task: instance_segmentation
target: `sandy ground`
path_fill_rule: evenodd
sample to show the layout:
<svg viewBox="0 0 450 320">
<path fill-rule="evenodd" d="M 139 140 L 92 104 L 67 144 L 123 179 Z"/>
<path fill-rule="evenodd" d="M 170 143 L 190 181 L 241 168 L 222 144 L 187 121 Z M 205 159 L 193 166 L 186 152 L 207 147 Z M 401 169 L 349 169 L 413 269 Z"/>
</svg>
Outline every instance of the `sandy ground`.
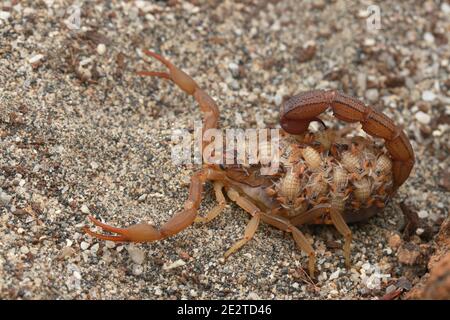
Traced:
<svg viewBox="0 0 450 320">
<path fill-rule="evenodd" d="M 81 1 L 80 30 L 64 22 L 74 12 L 71 1 L 51 1 L 3 1 L 0 10 L 0 299 L 156 299 L 205 298 L 330 299 L 368 299 L 380 297 L 400 287 L 407 291 L 426 271 L 427 256 L 432 252 L 433 237 L 449 209 L 450 53 L 448 39 L 450 32 L 450 4 L 443 1 L 379 1 L 382 17 L 380 30 L 373 32 L 367 28 L 367 8 L 371 1 L 168 1 Z M 277 123 L 279 106 L 283 98 L 305 90 L 321 88 L 336 88 L 361 98 L 394 119 L 407 132 L 416 153 L 416 164 L 410 177 L 384 212 L 364 223 L 353 226 L 352 269 L 345 269 L 341 249 L 342 239 L 332 227 L 303 227 L 318 254 L 318 277 L 312 283 L 303 272 L 308 260 L 295 246 L 291 238 L 269 226 L 262 224 L 253 240 L 224 264 L 222 256 L 225 250 L 242 235 L 249 216 L 231 203 L 222 215 L 207 225 L 194 225 L 172 238 L 157 243 L 132 245 L 98 241 L 84 234 L 81 229 L 90 213 L 113 225 L 123 226 L 145 220 L 160 225 L 182 207 L 187 193 L 187 182 L 195 167 L 173 165 L 170 160 L 171 132 L 173 128 L 192 128 L 194 122 L 201 119 L 196 103 L 174 86 L 161 80 L 138 77 L 133 72 L 144 69 L 162 70 L 160 63 L 145 64 L 140 48 L 147 48 L 160 52 L 191 75 L 219 103 L 222 126 L 246 128 Z M 201 213 L 214 205 L 213 197 L 208 185 Z M 399 205 L 403 200 L 412 213 L 405 217 Z"/>
</svg>

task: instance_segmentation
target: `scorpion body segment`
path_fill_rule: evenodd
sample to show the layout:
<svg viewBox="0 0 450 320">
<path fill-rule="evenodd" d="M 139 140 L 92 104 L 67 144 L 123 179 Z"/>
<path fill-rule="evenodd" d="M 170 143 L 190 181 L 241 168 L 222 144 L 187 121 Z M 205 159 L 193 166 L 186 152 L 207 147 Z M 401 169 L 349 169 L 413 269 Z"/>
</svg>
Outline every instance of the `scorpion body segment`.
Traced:
<svg viewBox="0 0 450 320">
<path fill-rule="evenodd" d="M 284 130 L 292 134 L 300 134 L 306 131 L 310 122 L 312 121 L 329 107 L 332 109 L 334 114 L 337 118 L 346 122 L 361 122 L 363 130 L 373 137 L 384 139 L 386 148 L 389 152 L 390 156 L 393 161 L 393 166 L 392 171 L 394 179 L 394 189 L 398 189 L 408 177 L 414 164 L 414 153 L 411 145 L 405 133 L 394 124 L 392 120 L 385 115 L 364 104 L 362 101 L 334 90 L 315 90 L 313 91 L 299 94 L 286 101 L 281 108 L 281 118 L 280 123 Z"/>
</svg>

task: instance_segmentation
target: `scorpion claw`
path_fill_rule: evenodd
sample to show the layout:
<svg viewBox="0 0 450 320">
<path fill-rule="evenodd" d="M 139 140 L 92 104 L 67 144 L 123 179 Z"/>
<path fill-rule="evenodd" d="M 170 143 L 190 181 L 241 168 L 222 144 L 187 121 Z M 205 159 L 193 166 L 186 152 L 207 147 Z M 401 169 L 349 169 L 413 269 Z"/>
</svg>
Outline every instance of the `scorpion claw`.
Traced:
<svg viewBox="0 0 450 320">
<path fill-rule="evenodd" d="M 93 237 L 103 240 L 107 240 L 117 242 L 125 242 L 127 241 L 125 237 L 124 236 L 120 236 L 106 235 L 98 233 L 92 231 L 87 227 L 83 227 L 83 231 Z"/>
<path fill-rule="evenodd" d="M 117 241 L 115 242 L 123 241 L 127 241 L 127 237 L 123 234 L 125 231 L 125 229 L 114 227 L 101 222 L 92 216 L 88 216 L 89 219 L 97 226 L 101 228 L 105 231 L 106 231 L 119 234 L 119 236 L 111 235 L 106 235 L 92 231 L 87 227 L 83 227 L 83 231 L 94 237 L 104 240 Z"/>
<path fill-rule="evenodd" d="M 84 227 L 82 230 L 94 237 L 104 240 L 108 240 L 118 242 L 142 242 L 153 241 L 162 239 L 164 235 L 152 225 L 145 223 L 141 223 L 132 225 L 126 228 L 119 228 L 115 227 L 105 224 L 91 216 L 88 218 L 97 226 L 101 228 L 105 231 L 118 234 L 119 235 L 106 235 L 94 232 L 87 227 Z"/>
</svg>

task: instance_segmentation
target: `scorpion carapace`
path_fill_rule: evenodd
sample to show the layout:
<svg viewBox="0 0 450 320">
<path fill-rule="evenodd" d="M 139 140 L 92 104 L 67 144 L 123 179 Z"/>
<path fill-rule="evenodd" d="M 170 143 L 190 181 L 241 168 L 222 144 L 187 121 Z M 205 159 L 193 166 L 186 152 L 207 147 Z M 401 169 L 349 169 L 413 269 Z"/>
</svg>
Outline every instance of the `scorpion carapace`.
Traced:
<svg viewBox="0 0 450 320">
<path fill-rule="evenodd" d="M 90 216 L 90 220 L 104 231 L 114 233 L 110 235 L 94 232 L 85 226 L 84 231 L 98 239 L 126 242 L 144 242 L 160 240 L 176 234 L 196 222 L 209 222 L 221 213 L 227 204 L 224 193 L 251 216 L 242 238 L 225 252 L 225 258 L 239 249 L 253 237 L 261 221 L 291 234 L 298 247 L 309 255 L 309 275 L 314 276 L 316 256 L 313 247 L 298 227 L 304 224 L 332 224 L 346 238 L 343 247 L 346 265 L 350 266 L 350 247 L 352 235 L 347 223 L 367 219 L 383 207 L 409 175 L 414 163 L 414 154 L 406 134 L 386 116 L 354 98 L 335 91 L 314 90 L 294 96 L 282 104 L 280 116 L 282 131 L 279 145 L 280 163 L 275 174 L 264 176 L 260 175 L 261 164 L 251 165 L 228 165 L 206 164 L 192 175 L 188 197 L 183 210 L 175 215 L 159 228 L 147 223 L 140 223 L 124 228 L 118 228 L 105 224 Z M 160 61 L 168 68 L 168 72 L 141 71 L 137 74 L 166 79 L 176 84 L 186 93 L 193 96 L 199 105 L 204 117 L 203 132 L 217 126 L 219 116 L 218 107 L 212 98 L 201 89 L 192 78 L 161 56 L 151 51 L 143 52 Z M 311 121 L 323 122 L 317 117 L 328 108 L 332 110 L 336 118 L 348 122 L 360 122 L 368 137 L 356 136 L 346 137 L 347 128 L 339 130 L 325 129 L 314 132 L 308 130 Z M 206 181 L 212 181 L 217 204 L 202 218 L 197 213 L 202 198 L 203 186 Z M 370 136 L 385 139 L 385 146 L 377 145 Z"/>
</svg>

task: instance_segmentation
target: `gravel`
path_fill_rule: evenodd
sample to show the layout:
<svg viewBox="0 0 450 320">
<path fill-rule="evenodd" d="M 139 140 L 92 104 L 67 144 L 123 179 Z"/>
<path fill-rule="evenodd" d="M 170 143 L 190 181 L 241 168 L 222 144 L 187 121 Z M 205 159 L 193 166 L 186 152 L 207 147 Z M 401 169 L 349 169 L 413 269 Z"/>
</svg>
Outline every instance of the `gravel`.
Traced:
<svg viewBox="0 0 450 320">
<path fill-rule="evenodd" d="M 113 0 L 106 2 L 83 2 L 79 29 L 72 28 L 67 2 L 4 1 L 0 13 L 0 241 L 0 298 L 5 299 L 323 299 L 377 299 L 399 279 L 405 278 L 414 285 L 426 271 L 432 240 L 440 224 L 447 215 L 450 202 L 448 191 L 450 100 L 450 56 L 448 33 L 450 22 L 448 4 L 429 1 L 423 3 L 381 2 L 382 30 L 366 29 L 366 4 L 344 1 L 233 1 L 189 2 L 182 1 L 154 2 Z M 201 118 L 196 103 L 174 86 L 161 80 L 135 76 L 137 70 L 164 70 L 158 62 L 145 63 L 141 48 L 148 48 L 160 52 L 191 75 L 217 101 L 221 111 L 221 126 L 246 128 L 277 124 L 279 106 L 284 98 L 305 90 L 324 88 L 337 88 L 365 100 L 394 120 L 407 132 L 416 154 L 416 164 L 410 177 L 384 211 L 367 222 L 353 225 L 352 267 L 346 270 L 341 248 L 343 240 L 331 226 L 307 226 L 301 227 L 317 252 L 317 279 L 310 280 L 305 272 L 307 257 L 298 250 L 290 237 L 267 225 L 260 226 L 253 240 L 225 262 L 222 255 L 243 233 L 249 215 L 230 203 L 222 214 L 208 224 L 195 224 L 172 238 L 149 244 L 118 244 L 94 239 L 81 232 L 89 213 L 117 227 L 144 221 L 160 225 L 183 207 L 190 175 L 198 167 L 190 165 L 178 166 L 171 162 L 171 133 L 173 128 L 189 129 Z M 414 222 L 404 215 L 399 205 L 402 201 L 415 212 L 427 211 Z M 208 185 L 201 209 L 202 214 L 214 206 L 214 198 Z M 337 122 L 331 115 L 323 115 L 328 126 Z"/>
</svg>

